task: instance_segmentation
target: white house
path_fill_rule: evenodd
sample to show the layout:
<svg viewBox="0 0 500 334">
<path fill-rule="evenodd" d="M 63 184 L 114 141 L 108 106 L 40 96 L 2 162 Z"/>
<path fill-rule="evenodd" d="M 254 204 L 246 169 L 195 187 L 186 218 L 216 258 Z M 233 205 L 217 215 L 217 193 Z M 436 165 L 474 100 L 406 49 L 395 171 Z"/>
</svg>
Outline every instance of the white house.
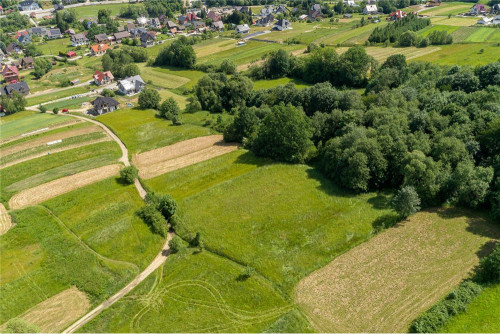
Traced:
<svg viewBox="0 0 500 334">
<path fill-rule="evenodd" d="M 38 3 L 33 0 L 27 0 L 25 1 L 21 1 L 18 5 L 18 9 L 21 11 L 32 11 L 40 9 Z"/>
<path fill-rule="evenodd" d="M 377 14 L 378 12 L 377 6 L 375 5 L 367 5 L 363 10 L 363 14 L 367 15 L 370 14 Z"/>
<path fill-rule="evenodd" d="M 493 24 L 494 19 L 492 18 L 484 17 L 477 21 L 478 26 L 479 25 L 488 25 Z"/>
<path fill-rule="evenodd" d="M 273 30 L 277 30 L 282 31 L 287 29 L 291 29 L 291 25 L 289 21 L 285 19 L 281 19 L 277 21 L 273 27 Z"/>
<path fill-rule="evenodd" d="M 70 39 L 71 41 L 72 46 L 76 46 L 87 45 L 89 42 L 88 38 L 82 33 L 77 33 L 79 34 L 72 35 Z"/>
<path fill-rule="evenodd" d="M 244 34 L 249 33 L 250 29 L 248 25 L 249 24 L 244 24 L 242 25 L 238 25 L 235 29 L 236 33 Z"/>
<path fill-rule="evenodd" d="M 117 82 L 118 90 L 119 92 L 125 95 L 133 95 L 141 92 L 145 87 L 145 83 L 141 77 L 139 76 L 141 75 L 135 75 L 137 76 L 128 77 Z"/>
</svg>

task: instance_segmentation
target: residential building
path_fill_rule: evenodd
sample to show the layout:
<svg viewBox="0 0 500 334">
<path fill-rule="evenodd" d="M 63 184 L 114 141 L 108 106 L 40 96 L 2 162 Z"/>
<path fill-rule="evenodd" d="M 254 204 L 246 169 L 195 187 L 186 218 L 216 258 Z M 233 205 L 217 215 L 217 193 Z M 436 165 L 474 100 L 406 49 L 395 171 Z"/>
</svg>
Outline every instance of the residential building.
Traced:
<svg viewBox="0 0 500 334">
<path fill-rule="evenodd" d="M 145 83 L 141 77 L 139 76 L 141 75 L 135 75 L 137 76 L 128 77 L 124 79 L 118 81 L 117 85 L 118 87 L 118 91 L 123 94 L 126 95 L 133 95 L 141 92 L 145 87 Z"/>
<path fill-rule="evenodd" d="M 344 0 L 344 2 L 347 6 L 352 7 L 354 7 L 358 6 L 355 2 L 354 0 Z"/>
<path fill-rule="evenodd" d="M 289 10 L 285 5 L 278 5 L 273 11 L 274 14 L 286 13 L 290 11 Z"/>
<path fill-rule="evenodd" d="M 70 39 L 72 46 L 78 46 L 87 45 L 89 42 L 88 38 L 83 33 L 80 33 L 72 35 Z"/>
<path fill-rule="evenodd" d="M 478 26 L 479 25 L 491 25 L 494 19 L 492 18 L 484 17 L 477 21 Z"/>
<path fill-rule="evenodd" d="M 217 22 L 212 22 L 212 28 L 215 30 L 220 31 L 224 31 L 224 25 L 222 21 L 215 21 Z"/>
<path fill-rule="evenodd" d="M 148 33 L 142 33 L 140 37 L 141 46 L 144 47 L 150 47 L 154 45 L 154 43 L 155 37 Z"/>
<path fill-rule="evenodd" d="M 34 61 L 33 57 L 24 57 L 19 61 L 18 66 L 19 69 L 30 69 L 34 68 Z"/>
<path fill-rule="evenodd" d="M 250 29 L 247 23 L 242 25 L 237 25 L 235 29 L 236 33 L 243 34 L 245 34 L 249 33 Z"/>
<path fill-rule="evenodd" d="M 22 48 L 18 45 L 16 43 L 12 42 L 6 48 L 6 52 L 9 56 L 10 55 L 15 53 L 20 54 L 22 53 Z"/>
<path fill-rule="evenodd" d="M 66 54 L 67 58 L 71 58 L 76 56 L 76 52 L 74 51 L 68 51 Z"/>
<path fill-rule="evenodd" d="M 493 24 L 495 25 L 500 24 L 500 15 L 498 15 L 494 17 L 492 23 Z"/>
<path fill-rule="evenodd" d="M 47 33 L 47 29 L 42 27 L 32 27 L 34 28 L 30 28 L 29 31 L 30 36 L 43 37 L 45 37 Z"/>
<path fill-rule="evenodd" d="M 31 43 L 31 39 L 30 35 L 26 34 L 27 35 L 20 35 L 22 36 L 18 37 L 17 42 L 21 45 L 25 45 Z"/>
<path fill-rule="evenodd" d="M 51 29 L 47 31 L 46 39 L 55 39 L 62 38 L 63 36 L 59 28 L 54 28 L 56 29 Z"/>
<path fill-rule="evenodd" d="M 182 15 L 178 17 L 179 24 L 184 24 L 199 20 L 195 13 L 187 13 L 186 15 Z"/>
<path fill-rule="evenodd" d="M 157 29 L 161 28 L 161 26 L 162 26 L 159 18 L 152 18 L 149 23 L 150 27 Z"/>
<path fill-rule="evenodd" d="M 321 5 L 319 4 L 313 4 L 312 6 L 311 4 L 310 11 L 314 11 L 321 12 Z"/>
<path fill-rule="evenodd" d="M 285 19 L 281 19 L 277 21 L 273 27 L 273 30 L 277 30 L 281 31 L 292 28 L 291 27 L 291 25 L 289 21 Z"/>
<path fill-rule="evenodd" d="M 5 58 L 5 54 L 1 48 L 0 51 L 0 65 L 4 63 L 3 62 Z"/>
<path fill-rule="evenodd" d="M 38 3 L 33 0 L 25 0 L 27 1 L 23 1 L 19 2 L 18 7 L 19 11 L 32 11 L 40 9 Z"/>
<path fill-rule="evenodd" d="M 478 4 L 480 3 L 476 4 L 470 9 L 470 15 L 478 15 L 486 13 L 486 6 L 483 4 Z"/>
<path fill-rule="evenodd" d="M 266 15 L 268 16 L 263 17 L 256 21 L 256 25 L 259 26 L 264 27 L 268 26 L 272 24 L 274 20 L 274 16 L 271 14 Z"/>
<path fill-rule="evenodd" d="M 61 4 L 54 4 L 54 11 L 59 11 L 64 9 L 64 5 L 60 3 Z"/>
<path fill-rule="evenodd" d="M 166 25 L 169 30 L 174 28 L 178 28 L 178 25 L 172 21 L 168 20 L 167 19 Z"/>
<path fill-rule="evenodd" d="M 141 25 L 139 26 L 144 26 L 148 23 L 148 19 L 145 17 L 138 17 L 136 20 L 136 24 Z"/>
<path fill-rule="evenodd" d="M 114 32 L 113 37 L 116 43 L 121 43 L 124 38 L 130 38 L 131 36 L 131 35 L 128 31 L 124 31 L 122 32 L 115 33 Z"/>
<path fill-rule="evenodd" d="M 406 16 L 406 13 L 398 9 L 394 12 L 390 14 L 390 19 L 393 20 L 399 20 Z"/>
<path fill-rule="evenodd" d="M 25 96 L 29 94 L 30 90 L 26 82 L 22 81 L 18 82 L 9 84 L 2 88 L 1 93 L 3 95 L 12 96 L 13 92 L 17 92 Z"/>
<path fill-rule="evenodd" d="M 129 32 L 131 38 L 140 38 L 140 37 L 142 34 L 147 32 L 147 29 L 143 27 L 139 27 L 134 29 Z"/>
<path fill-rule="evenodd" d="M 131 30 L 135 29 L 135 24 L 133 23 L 127 23 L 126 25 L 126 29 L 127 31 L 131 31 Z"/>
<path fill-rule="evenodd" d="M 209 11 L 207 15 L 207 18 L 211 19 L 214 22 L 221 21 L 221 15 L 217 13 L 214 11 Z"/>
<path fill-rule="evenodd" d="M 95 71 L 94 75 L 93 76 L 95 84 L 99 85 L 97 86 L 106 85 L 110 83 L 113 82 L 114 78 L 114 77 L 110 71 L 103 72 L 99 71 Z"/>
<path fill-rule="evenodd" d="M 378 12 L 377 6 L 375 5 L 366 5 L 366 6 L 363 10 L 363 14 L 367 15 L 372 14 L 377 14 Z"/>
<path fill-rule="evenodd" d="M 97 44 L 92 46 L 91 47 L 91 54 L 94 56 L 101 56 L 105 54 L 109 48 L 110 47 L 106 44 Z"/>
<path fill-rule="evenodd" d="M 108 43 L 108 37 L 107 35 L 103 33 L 104 34 L 98 34 L 94 36 L 94 41 L 99 44 L 106 43 Z"/>
<path fill-rule="evenodd" d="M 6 65 L 3 69 L 2 71 L 2 75 L 7 83 L 15 82 L 19 80 L 19 74 L 18 69 L 16 66 L 12 65 Z"/>
<path fill-rule="evenodd" d="M 490 14 L 500 14 L 500 2 L 499 4 L 495 4 L 492 6 L 491 6 L 490 10 Z"/>
<path fill-rule="evenodd" d="M 116 100 L 110 97 L 98 97 L 93 101 L 90 103 L 94 106 L 93 107 L 92 109 L 88 111 L 88 113 L 96 116 L 111 112 L 117 109 L 119 104 Z"/>
</svg>

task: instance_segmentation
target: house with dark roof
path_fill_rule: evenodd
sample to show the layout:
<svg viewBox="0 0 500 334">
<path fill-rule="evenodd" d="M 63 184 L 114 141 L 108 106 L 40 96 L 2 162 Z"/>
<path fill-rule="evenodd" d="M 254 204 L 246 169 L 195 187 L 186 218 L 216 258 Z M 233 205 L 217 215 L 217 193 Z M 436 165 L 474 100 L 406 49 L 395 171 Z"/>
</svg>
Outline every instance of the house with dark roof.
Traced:
<svg viewBox="0 0 500 334">
<path fill-rule="evenodd" d="M 274 14 L 286 13 L 290 11 L 285 5 L 278 5 L 273 11 Z"/>
<path fill-rule="evenodd" d="M 247 6 L 235 6 L 234 9 L 235 10 L 241 13 L 247 14 L 247 15 L 251 14 L 251 11 L 249 7 Z"/>
<path fill-rule="evenodd" d="M 274 20 L 274 18 L 273 14 L 268 14 L 268 15 L 257 20 L 255 24 L 257 26 L 264 27 L 268 26 L 272 24 Z"/>
<path fill-rule="evenodd" d="M 34 28 L 30 28 L 29 31 L 30 36 L 43 37 L 45 37 L 47 33 L 47 29 L 43 27 L 32 27 Z"/>
<path fill-rule="evenodd" d="M 212 25 L 212 29 L 219 31 L 224 31 L 224 23 L 221 21 L 215 21 L 217 22 L 212 22 L 211 27 Z"/>
<path fill-rule="evenodd" d="M 159 18 L 152 18 L 149 22 L 149 26 L 156 29 L 161 28 L 161 26 L 162 26 Z"/>
<path fill-rule="evenodd" d="M 107 35 L 103 33 L 104 34 L 98 34 L 94 36 L 94 41 L 97 43 L 108 43 L 109 39 L 108 41 L 108 37 Z"/>
<path fill-rule="evenodd" d="M 22 53 L 22 48 L 18 45 L 16 43 L 12 42 L 6 48 L 6 52 L 9 56 L 10 55 L 15 53 L 20 54 Z"/>
<path fill-rule="evenodd" d="M 22 81 L 14 83 L 12 83 L 7 85 L 2 88 L 1 93 L 2 95 L 6 95 L 10 97 L 13 93 L 13 92 L 17 92 L 22 95 L 25 96 L 29 94 L 30 90 L 26 82 Z"/>
<path fill-rule="evenodd" d="M 18 37 L 17 42 L 21 45 L 25 45 L 31 43 L 31 39 L 30 35 L 26 34 L 28 35 L 20 35 L 22 36 Z"/>
<path fill-rule="evenodd" d="M 19 2 L 18 7 L 19 11 L 34 11 L 40 9 L 38 3 L 33 0 L 25 0 L 27 1 L 23 1 Z"/>
<path fill-rule="evenodd" d="M 78 46 L 87 45 L 89 42 L 88 38 L 83 33 L 80 33 L 72 35 L 70 39 L 72 46 Z"/>
<path fill-rule="evenodd" d="M 178 28 L 178 25 L 172 21 L 168 20 L 167 19 L 166 25 L 169 30 L 174 28 Z"/>
<path fill-rule="evenodd" d="M 113 34 L 114 41 L 117 43 L 121 43 L 124 38 L 130 38 L 131 36 L 130 32 L 126 31 L 122 31 L 124 32 L 118 32 Z"/>
<path fill-rule="evenodd" d="M 322 9 L 320 4 L 313 4 L 312 6 L 311 4 L 310 11 L 314 11 L 321 12 Z"/>
<path fill-rule="evenodd" d="M 57 4 L 54 4 L 54 11 L 59 11 L 64 9 L 64 5 L 61 3 Z"/>
<path fill-rule="evenodd" d="M 153 34 L 146 33 L 142 33 L 140 37 L 141 46 L 146 48 L 154 45 L 154 40 L 155 40 L 154 36 L 151 35 Z"/>
<path fill-rule="evenodd" d="M 100 115 L 114 111 L 118 109 L 119 103 L 114 99 L 110 97 L 98 97 L 93 101 L 90 103 L 94 106 L 93 107 L 92 109 L 88 111 L 89 114 L 97 116 Z"/>
<path fill-rule="evenodd" d="M 58 39 L 63 37 L 63 36 L 59 28 L 55 28 L 47 31 L 47 33 L 46 38 L 50 40 L 51 39 Z"/>
<path fill-rule="evenodd" d="M 7 83 L 15 82 L 19 80 L 19 72 L 17 67 L 13 65 L 7 65 L 3 68 L 2 73 L 2 75 Z"/>
<path fill-rule="evenodd" d="M 103 72 L 96 70 L 93 76 L 95 84 L 99 86 L 104 85 L 106 85 L 114 81 L 114 77 L 110 71 Z"/>
<path fill-rule="evenodd" d="M 317 11 L 314 10 L 310 11 L 308 15 L 309 19 L 314 20 L 320 19 L 322 18 L 322 14 L 321 11 Z"/>
<path fill-rule="evenodd" d="M 284 19 L 280 19 L 274 24 L 273 29 L 274 30 L 282 31 L 291 28 L 291 24 L 288 20 Z"/>
<path fill-rule="evenodd" d="M 131 31 L 131 30 L 135 29 L 135 24 L 133 23 L 127 23 L 126 25 L 126 29 L 127 31 Z"/>
<path fill-rule="evenodd" d="M 191 23 L 191 22 L 199 20 L 195 13 L 187 13 L 186 15 L 182 15 L 178 17 L 178 22 L 181 24 Z"/>
<path fill-rule="evenodd" d="M 24 57 L 19 61 L 18 66 L 19 69 L 30 69 L 34 68 L 34 61 L 32 57 Z"/>
</svg>

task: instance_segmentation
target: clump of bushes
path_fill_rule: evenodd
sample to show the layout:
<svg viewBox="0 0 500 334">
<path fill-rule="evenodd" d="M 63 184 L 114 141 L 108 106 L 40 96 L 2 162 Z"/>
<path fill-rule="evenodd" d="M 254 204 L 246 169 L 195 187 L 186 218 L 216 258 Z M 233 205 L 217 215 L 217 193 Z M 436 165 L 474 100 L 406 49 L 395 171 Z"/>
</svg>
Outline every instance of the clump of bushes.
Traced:
<svg viewBox="0 0 500 334">
<path fill-rule="evenodd" d="M 415 320 L 410 327 L 410 333 L 436 333 L 449 319 L 451 317 L 466 310 L 468 303 L 470 303 L 475 296 L 481 292 L 482 288 L 480 285 L 471 281 L 465 281 L 442 301 L 435 305 L 424 314 Z"/>
<path fill-rule="evenodd" d="M 177 209 L 177 204 L 171 195 L 164 194 L 147 193 L 145 200 L 147 204 L 137 211 L 137 215 L 142 218 L 145 223 L 150 226 L 153 232 L 166 237 L 168 230 L 168 222 L 173 221 L 176 225 L 179 219 L 176 215 L 173 219 Z"/>
<path fill-rule="evenodd" d="M 29 323 L 23 319 L 19 318 L 15 318 L 9 320 L 6 325 L 5 332 L 8 333 L 36 333 L 40 332 L 39 328 L 36 325 Z"/>
<path fill-rule="evenodd" d="M 137 211 L 137 215 L 149 226 L 153 232 L 159 234 L 164 237 L 167 235 L 168 229 L 168 222 L 160 212 L 150 205 L 146 205 Z"/>
<path fill-rule="evenodd" d="M 136 167 L 134 166 L 128 166 L 120 170 L 120 177 L 125 183 L 130 184 L 134 183 L 135 179 L 137 179 L 138 175 L 138 171 Z"/>
<path fill-rule="evenodd" d="M 172 253 L 177 253 L 185 249 L 185 244 L 183 240 L 179 237 L 178 236 L 174 236 L 169 242 L 169 247 Z"/>
<path fill-rule="evenodd" d="M 481 283 L 500 283 L 500 243 L 497 243 L 492 253 L 488 256 L 481 259 L 479 268 L 476 275 L 475 280 Z"/>
</svg>

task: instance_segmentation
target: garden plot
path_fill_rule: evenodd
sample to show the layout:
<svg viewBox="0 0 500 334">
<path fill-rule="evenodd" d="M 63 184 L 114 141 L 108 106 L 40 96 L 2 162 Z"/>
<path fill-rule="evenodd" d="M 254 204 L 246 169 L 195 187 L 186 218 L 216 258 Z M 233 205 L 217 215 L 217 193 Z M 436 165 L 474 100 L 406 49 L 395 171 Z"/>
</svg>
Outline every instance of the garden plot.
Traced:
<svg viewBox="0 0 500 334">
<path fill-rule="evenodd" d="M 118 164 L 115 164 L 86 171 L 69 176 L 57 179 L 47 183 L 28 189 L 22 191 L 12 197 L 9 201 L 9 207 L 12 209 L 19 209 L 30 205 L 34 205 L 71 191 L 110 177 L 117 175 L 122 166 Z"/>
<path fill-rule="evenodd" d="M 457 209 L 438 209 L 416 214 L 409 219 L 391 228 L 335 259 L 329 264 L 313 273 L 301 281 L 296 288 L 296 302 L 300 305 L 315 328 L 322 332 L 406 332 L 412 320 L 451 292 L 470 272 L 472 268 L 478 264 L 478 254 L 487 254 L 493 240 L 500 237 L 500 230 L 481 216 Z"/>
<path fill-rule="evenodd" d="M 195 138 L 181 142 L 168 146 L 139 154 L 134 157 L 134 164 L 138 167 L 140 178 L 149 179 L 162 174 L 197 163 L 228 153 L 237 149 L 239 145 L 231 143 L 225 143 L 221 135 L 208 136 Z"/>
</svg>

